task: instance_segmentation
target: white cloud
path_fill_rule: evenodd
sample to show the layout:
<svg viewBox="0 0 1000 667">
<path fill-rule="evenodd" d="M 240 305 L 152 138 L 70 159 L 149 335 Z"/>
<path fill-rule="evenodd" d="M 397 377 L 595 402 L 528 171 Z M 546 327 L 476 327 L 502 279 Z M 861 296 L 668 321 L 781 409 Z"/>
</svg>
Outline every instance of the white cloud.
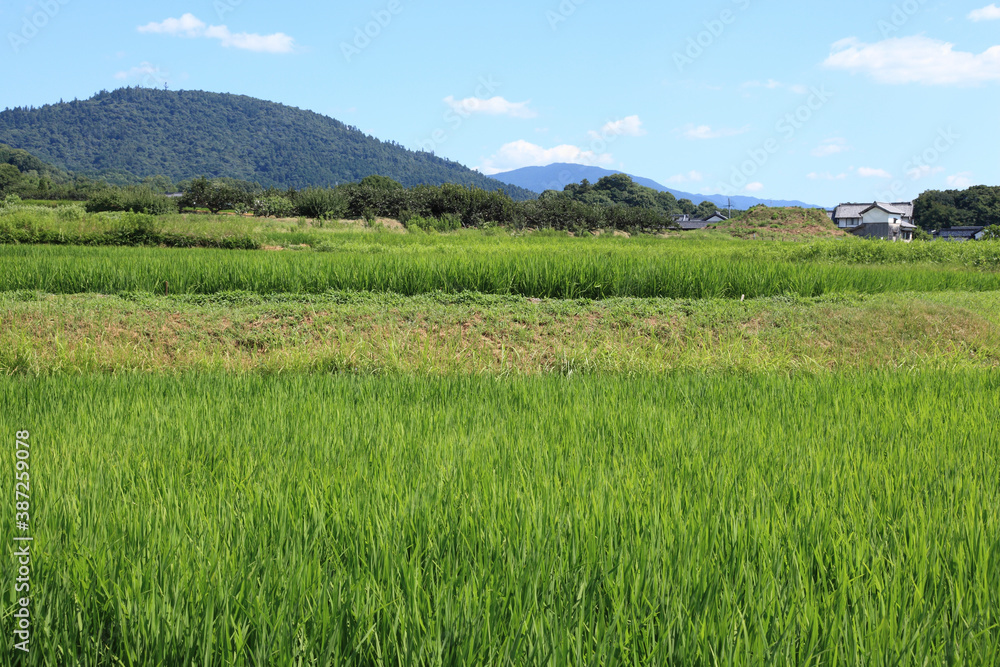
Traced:
<svg viewBox="0 0 1000 667">
<path fill-rule="evenodd" d="M 704 179 L 703 174 L 697 171 L 691 171 L 685 174 L 678 174 L 667 179 L 667 182 L 673 184 L 684 184 L 700 182 Z"/>
<path fill-rule="evenodd" d="M 489 175 L 529 166 L 544 166 L 554 163 L 573 163 L 594 166 L 607 166 L 614 163 L 612 156 L 606 153 L 601 154 L 572 145 L 562 145 L 551 148 L 547 148 L 522 140 L 503 145 L 498 152 L 483 162 L 482 173 Z"/>
<path fill-rule="evenodd" d="M 119 80 L 137 80 L 145 82 L 154 82 L 158 84 L 166 81 L 169 73 L 148 62 L 142 62 L 139 66 L 133 67 L 126 71 L 119 71 L 113 76 Z"/>
<path fill-rule="evenodd" d="M 603 137 L 607 138 L 621 136 L 639 137 L 645 135 L 646 133 L 642 126 L 642 122 L 638 115 L 632 115 L 620 120 L 608 122 L 603 126 L 599 132 L 590 132 L 591 137 L 597 139 Z"/>
<path fill-rule="evenodd" d="M 865 167 L 861 167 L 856 170 L 859 176 L 867 178 L 883 178 L 885 179 L 892 178 L 891 174 L 882 169 Z"/>
<path fill-rule="evenodd" d="M 975 22 L 995 20 L 1000 20 L 1000 8 L 995 3 L 983 8 L 974 10 L 968 14 L 967 18 Z"/>
<path fill-rule="evenodd" d="M 159 23 L 153 22 L 138 28 L 139 33 L 155 33 L 186 36 L 187 37 L 197 37 L 202 36 L 207 25 L 189 12 L 178 18 L 169 18 Z"/>
<path fill-rule="evenodd" d="M 907 174 L 912 180 L 916 180 L 940 173 L 944 171 L 944 167 L 932 167 L 928 165 L 921 165 L 908 171 Z"/>
<path fill-rule="evenodd" d="M 257 52 L 272 53 L 291 53 L 295 46 L 294 39 L 283 33 L 276 33 L 269 35 L 261 35 L 253 33 L 232 33 L 227 26 L 209 26 L 189 12 L 178 18 L 169 18 L 159 23 L 153 22 L 137 28 L 140 33 L 151 33 L 194 38 L 218 39 L 222 46 Z"/>
<path fill-rule="evenodd" d="M 744 188 L 746 192 L 753 193 L 759 192 L 764 189 L 764 185 L 759 182 L 754 182 L 747 184 Z"/>
<path fill-rule="evenodd" d="M 531 101 L 519 102 L 511 102 L 499 96 L 488 99 L 472 97 L 457 101 L 453 96 L 447 96 L 443 101 L 457 113 L 465 117 L 475 114 L 506 116 L 517 118 L 533 118 L 537 116 L 536 112 L 527 107 Z"/>
<path fill-rule="evenodd" d="M 972 85 L 1000 81 L 1000 46 L 994 46 L 980 54 L 956 51 L 953 44 L 923 36 L 893 38 L 872 44 L 863 43 L 854 38 L 842 40 L 832 45 L 830 55 L 824 63 L 826 67 L 867 74 L 880 83 L 893 84 L 918 83 L 928 85 Z"/>
<path fill-rule="evenodd" d="M 834 174 L 828 172 L 820 173 L 812 172 L 807 175 L 807 178 L 811 180 L 822 180 L 837 181 L 844 180 L 848 177 L 846 173 Z"/>
<path fill-rule="evenodd" d="M 811 155 L 818 157 L 824 157 L 841 153 L 851 149 L 847 146 L 845 138 L 832 138 L 823 141 L 819 146 L 811 151 Z"/>
<path fill-rule="evenodd" d="M 953 189 L 963 190 L 972 187 L 973 183 L 972 180 L 973 172 L 962 172 L 947 177 L 946 180 L 948 186 Z"/>
<path fill-rule="evenodd" d="M 689 139 L 696 140 L 707 140 L 735 136 L 745 133 L 750 129 L 750 125 L 739 129 L 727 128 L 714 129 L 708 125 L 703 125 L 697 126 L 690 124 L 683 129 L 683 136 Z"/>
</svg>

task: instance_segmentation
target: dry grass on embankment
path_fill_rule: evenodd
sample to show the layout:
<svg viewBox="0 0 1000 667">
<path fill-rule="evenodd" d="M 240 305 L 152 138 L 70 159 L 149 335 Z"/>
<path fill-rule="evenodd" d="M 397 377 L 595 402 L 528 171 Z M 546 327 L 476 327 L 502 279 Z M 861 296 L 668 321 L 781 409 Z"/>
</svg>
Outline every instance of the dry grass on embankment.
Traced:
<svg viewBox="0 0 1000 667">
<path fill-rule="evenodd" d="M 714 225 L 714 229 L 727 233 L 737 238 L 748 239 L 804 241 L 824 238 L 834 238 L 847 236 L 846 232 L 837 228 L 823 210 L 794 207 L 772 208 L 761 206 L 752 209 L 731 220 Z"/>
</svg>

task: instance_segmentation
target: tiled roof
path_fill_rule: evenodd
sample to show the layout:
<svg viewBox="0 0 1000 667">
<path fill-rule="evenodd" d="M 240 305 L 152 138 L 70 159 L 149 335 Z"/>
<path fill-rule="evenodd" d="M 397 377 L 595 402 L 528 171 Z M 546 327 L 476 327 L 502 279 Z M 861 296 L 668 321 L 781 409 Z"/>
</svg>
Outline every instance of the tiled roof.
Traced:
<svg viewBox="0 0 1000 667">
<path fill-rule="evenodd" d="M 847 203 L 839 205 L 834 211 L 833 216 L 834 219 L 848 218 L 861 218 L 863 213 L 875 206 L 879 206 L 891 213 L 906 217 L 912 218 L 914 206 L 913 202 L 895 202 L 891 203 L 879 202 L 872 203 Z"/>
<path fill-rule="evenodd" d="M 983 227 L 952 227 L 954 228 L 945 229 L 938 231 L 935 235 L 939 238 L 973 238 L 985 228 Z"/>
</svg>

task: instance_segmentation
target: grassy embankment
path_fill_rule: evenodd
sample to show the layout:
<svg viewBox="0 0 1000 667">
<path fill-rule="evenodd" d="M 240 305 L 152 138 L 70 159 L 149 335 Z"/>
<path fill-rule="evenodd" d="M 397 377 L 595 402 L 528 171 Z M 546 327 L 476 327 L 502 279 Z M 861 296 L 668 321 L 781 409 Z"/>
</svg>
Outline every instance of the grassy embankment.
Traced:
<svg viewBox="0 0 1000 667">
<path fill-rule="evenodd" d="M 449 374 L 454 373 L 500 374 L 579 373 L 649 374 L 679 370 L 809 372 L 882 369 L 997 368 L 1000 363 L 1000 292 L 901 293 L 866 297 L 768 298 L 741 302 L 734 300 L 613 299 L 604 301 L 548 300 L 477 294 L 435 294 L 412 297 L 366 293 L 261 296 L 248 293 L 164 296 L 41 295 L 30 292 L 0 293 L 0 374 L 220 371 L 233 372 L 316 372 Z"/>
</svg>

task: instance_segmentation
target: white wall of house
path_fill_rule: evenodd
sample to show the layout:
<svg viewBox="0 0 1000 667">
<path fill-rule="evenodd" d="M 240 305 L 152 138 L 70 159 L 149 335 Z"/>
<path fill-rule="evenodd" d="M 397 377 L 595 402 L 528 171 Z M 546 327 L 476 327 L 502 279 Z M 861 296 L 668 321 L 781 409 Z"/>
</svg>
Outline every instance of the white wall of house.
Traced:
<svg viewBox="0 0 1000 667">
<path fill-rule="evenodd" d="M 890 223 L 897 224 L 900 220 L 900 215 L 891 213 L 877 207 L 868 211 L 863 214 L 863 223 Z"/>
</svg>

